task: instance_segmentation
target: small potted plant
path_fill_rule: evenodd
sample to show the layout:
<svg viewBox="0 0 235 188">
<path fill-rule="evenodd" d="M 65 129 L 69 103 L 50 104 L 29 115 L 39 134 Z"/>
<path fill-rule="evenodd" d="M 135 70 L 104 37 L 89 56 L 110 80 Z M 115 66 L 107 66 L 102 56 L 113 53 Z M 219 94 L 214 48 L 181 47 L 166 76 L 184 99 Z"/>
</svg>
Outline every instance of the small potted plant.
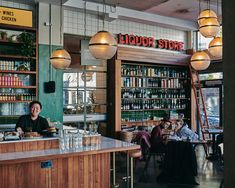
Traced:
<svg viewBox="0 0 235 188">
<path fill-rule="evenodd" d="M 10 36 L 9 39 L 10 42 L 17 42 L 17 35 L 14 34 Z"/>
<path fill-rule="evenodd" d="M 21 46 L 21 47 L 20 51 L 22 55 L 26 56 L 31 57 L 35 56 L 36 51 L 35 50 L 35 40 L 36 42 L 35 36 L 34 34 L 26 32 L 23 32 L 19 35 L 18 35 L 17 39 L 18 41 L 24 43 Z"/>
<path fill-rule="evenodd" d="M 7 40 L 7 32 L 5 31 L 1 31 L 0 35 L 1 33 L 1 39 L 3 40 Z"/>
</svg>

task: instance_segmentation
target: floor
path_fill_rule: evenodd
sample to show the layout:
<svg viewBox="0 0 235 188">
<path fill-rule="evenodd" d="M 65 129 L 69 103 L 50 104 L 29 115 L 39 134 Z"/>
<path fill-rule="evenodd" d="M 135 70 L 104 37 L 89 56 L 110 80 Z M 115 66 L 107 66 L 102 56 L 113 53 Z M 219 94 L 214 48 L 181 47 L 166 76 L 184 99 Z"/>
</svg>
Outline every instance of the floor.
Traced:
<svg viewBox="0 0 235 188">
<path fill-rule="evenodd" d="M 153 159 L 150 161 L 148 169 L 144 176 L 143 175 L 143 171 L 145 163 L 144 161 L 136 161 L 135 166 L 134 175 L 135 179 L 134 188 L 155 188 L 153 187 L 162 188 L 220 188 L 220 184 L 222 179 L 223 179 L 223 169 L 220 162 L 218 160 L 212 161 L 207 160 L 204 153 L 203 147 L 199 146 L 197 147 L 196 148 L 196 152 L 198 167 L 198 175 L 196 178 L 196 182 L 200 184 L 198 185 L 191 185 L 163 184 L 159 184 L 156 177 L 160 174 L 161 170 L 159 167 L 158 161 L 156 166 L 154 169 L 154 161 Z M 117 168 L 117 184 L 118 184 L 120 188 L 127 188 L 126 183 L 123 179 L 122 177 L 124 177 L 126 173 L 126 165 L 125 154 L 120 154 L 117 156 L 118 160 L 116 164 Z"/>
</svg>

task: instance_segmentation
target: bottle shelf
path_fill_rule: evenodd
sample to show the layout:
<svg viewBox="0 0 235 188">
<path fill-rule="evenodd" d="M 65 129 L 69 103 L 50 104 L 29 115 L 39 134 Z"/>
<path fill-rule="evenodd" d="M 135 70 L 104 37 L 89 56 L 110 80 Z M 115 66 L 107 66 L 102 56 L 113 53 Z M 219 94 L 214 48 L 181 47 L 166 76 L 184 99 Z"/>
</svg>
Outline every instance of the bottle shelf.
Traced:
<svg viewBox="0 0 235 188">
<path fill-rule="evenodd" d="M 142 78 L 157 79 L 183 79 L 188 80 L 188 78 L 184 77 L 174 77 L 160 76 L 150 76 L 136 75 L 120 75 L 123 77 L 133 77 Z"/>
<path fill-rule="evenodd" d="M 5 100 L 1 101 L 0 99 L 0 103 L 29 103 L 33 101 L 31 100 L 26 100 L 25 101 L 19 100 Z"/>
<path fill-rule="evenodd" d="M 152 86 L 150 87 L 121 87 L 121 89 L 138 89 L 136 90 L 141 89 L 161 89 L 165 90 L 169 89 L 170 90 L 175 89 L 179 90 L 177 89 L 185 89 L 183 88 L 171 88 L 157 87 Z"/>
<path fill-rule="evenodd" d="M 26 27 L 20 26 L 16 26 L 5 24 L 0 24 L 1 29 L 6 33 L 7 37 L 3 36 L 0 40 L 1 51 L 0 58 L 0 107 L 2 110 L 0 117 L 3 121 L 8 123 L 13 121 L 16 116 L 16 118 L 22 115 L 28 113 L 28 103 L 38 99 L 38 35 L 37 28 Z"/>
<path fill-rule="evenodd" d="M 167 110 L 185 110 L 185 108 L 156 108 L 154 109 L 143 109 L 129 110 L 120 110 L 123 112 L 137 112 L 140 111 L 138 112 L 149 111 L 156 111 L 160 110 L 158 111 Z"/>
<path fill-rule="evenodd" d="M 13 55 L 7 54 L 8 55 L 4 54 L 0 54 L 0 58 L 14 59 L 35 59 L 36 61 L 36 57 L 30 57 L 17 55 Z"/>
<path fill-rule="evenodd" d="M 175 98 L 120 98 L 123 100 L 162 100 L 166 99 L 167 100 L 178 99 L 185 100 L 190 98 L 177 98 L 173 97 Z"/>
<path fill-rule="evenodd" d="M 36 71 L 25 71 L 11 70 L 0 70 L 0 73 L 6 73 L 19 74 L 36 74 Z"/>
<path fill-rule="evenodd" d="M 36 86 L 1 86 L 0 84 L 0 88 L 14 88 L 19 89 L 17 88 L 21 89 L 19 88 L 26 89 L 35 89 L 38 87 Z"/>
</svg>

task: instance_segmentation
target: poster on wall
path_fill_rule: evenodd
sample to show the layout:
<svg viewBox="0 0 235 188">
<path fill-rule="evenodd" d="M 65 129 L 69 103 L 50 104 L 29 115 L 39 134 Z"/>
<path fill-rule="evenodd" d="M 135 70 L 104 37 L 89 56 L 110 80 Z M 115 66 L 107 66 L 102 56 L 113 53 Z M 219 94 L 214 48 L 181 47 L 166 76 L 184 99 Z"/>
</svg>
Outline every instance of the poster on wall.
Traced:
<svg viewBox="0 0 235 188">
<path fill-rule="evenodd" d="M 32 11 L 28 10 L 17 9 L 13 8 L 8 8 L 0 6 L 0 24 L 16 25 L 19 26 L 32 27 Z"/>
<path fill-rule="evenodd" d="M 94 58 L 92 55 L 89 50 L 89 40 L 81 40 L 81 65 L 99 66 L 101 63 L 101 61 Z"/>
</svg>

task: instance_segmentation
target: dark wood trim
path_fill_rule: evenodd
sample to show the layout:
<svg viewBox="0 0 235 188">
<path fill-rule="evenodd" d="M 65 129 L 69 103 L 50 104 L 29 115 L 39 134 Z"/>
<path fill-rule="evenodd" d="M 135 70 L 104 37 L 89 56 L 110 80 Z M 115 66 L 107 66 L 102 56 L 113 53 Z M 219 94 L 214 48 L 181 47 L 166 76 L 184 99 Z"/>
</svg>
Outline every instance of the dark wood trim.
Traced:
<svg viewBox="0 0 235 188">
<path fill-rule="evenodd" d="M 191 55 L 186 54 L 182 54 L 175 52 L 167 52 L 155 49 L 135 48 L 134 48 L 119 46 L 118 48 L 117 55 L 117 59 L 124 61 L 146 62 L 150 63 L 163 64 L 171 65 L 188 66 Z"/>
<path fill-rule="evenodd" d="M 55 139 L 51 140 L 41 140 L 37 141 L 31 140 L 26 141 L 12 142 L 4 142 L 0 143 L 0 153 L 20 152 L 22 152 L 36 150 L 54 149 L 60 148 L 59 147 L 59 141 L 58 139 Z"/>
<path fill-rule="evenodd" d="M 22 31 L 23 30 L 30 31 L 34 32 L 38 30 L 37 29 L 32 27 L 18 26 L 15 25 L 3 24 L 1 22 L 0 27 L 0 28 L 4 29 L 8 29 Z"/>
</svg>

